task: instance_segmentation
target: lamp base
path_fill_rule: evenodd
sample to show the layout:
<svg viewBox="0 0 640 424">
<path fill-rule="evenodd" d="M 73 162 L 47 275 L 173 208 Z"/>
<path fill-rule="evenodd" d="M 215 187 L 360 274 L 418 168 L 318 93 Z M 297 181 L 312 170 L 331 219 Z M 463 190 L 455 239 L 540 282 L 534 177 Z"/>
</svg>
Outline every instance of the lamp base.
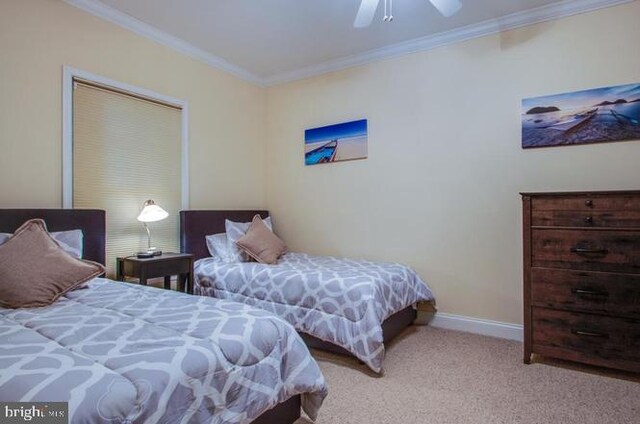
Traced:
<svg viewBox="0 0 640 424">
<path fill-rule="evenodd" d="M 136 254 L 137 258 L 151 258 L 153 257 L 162 255 L 162 251 L 160 250 L 146 250 L 148 251 L 139 252 Z"/>
</svg>

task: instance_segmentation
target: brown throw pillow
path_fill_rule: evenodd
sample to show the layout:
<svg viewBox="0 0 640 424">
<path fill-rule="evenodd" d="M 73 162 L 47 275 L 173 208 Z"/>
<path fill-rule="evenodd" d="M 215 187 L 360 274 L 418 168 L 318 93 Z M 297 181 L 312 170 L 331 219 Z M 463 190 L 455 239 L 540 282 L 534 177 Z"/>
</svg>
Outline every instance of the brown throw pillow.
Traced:
<svg viewBox="0 0 640 424">
<path fill-rule="evenodd" d="M 280 256 L 286 252 L 286 246 L 284 242 L 271 231 L 266 226 L 259 215 L 255 215 L 250 226 L 245 235 L 236 241 L 237 245 L 258 262 L 266 264 L 275 264 Z"/>
<path fill-rule="evenodd" d="M 49 234 L 44 221 L 40 219 L 32 219 L 23 224 L 6 243 L 0 246 L 0 306 L 10 308 L 34 307 L 45 306 L 54 302 L 60 296 L 87 281 L 104 273 L 104 267 L 100 264 L 91 261 L 76 259 L 64 251 Z"/>
</svg>

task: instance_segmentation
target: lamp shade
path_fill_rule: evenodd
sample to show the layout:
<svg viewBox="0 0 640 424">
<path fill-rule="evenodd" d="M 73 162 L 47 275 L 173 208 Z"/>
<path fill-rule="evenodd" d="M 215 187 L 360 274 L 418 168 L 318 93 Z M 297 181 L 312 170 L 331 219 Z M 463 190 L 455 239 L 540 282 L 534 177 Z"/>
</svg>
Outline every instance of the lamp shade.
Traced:
<svg viewBox="0 0 640 424">
<path fill-rule="evenodd" d="M 159 221 L 168 217 L 170 215 L 166 211 L 159 206 L 155 204 L 154 200 L 147 200 L 144 204 L 144 206 L 137 218 L 138 221 L 143 222 L 152 222 Z"/>
</svg>

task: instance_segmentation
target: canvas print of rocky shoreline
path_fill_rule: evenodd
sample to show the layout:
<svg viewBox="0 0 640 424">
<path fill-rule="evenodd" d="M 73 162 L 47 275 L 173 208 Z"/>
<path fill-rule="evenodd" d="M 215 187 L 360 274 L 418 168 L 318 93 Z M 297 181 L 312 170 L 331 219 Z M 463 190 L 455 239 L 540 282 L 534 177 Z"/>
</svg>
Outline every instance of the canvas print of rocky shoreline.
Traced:
<svg viewBox="0 0 640 424">
<path fill-rule="evenodd" d="M 607 87 L 526 99 L 522 100 L 522 148 L 529 148 L 602 142 L 632 140 L 640 140 L 640 83 Z"/>
</svg>

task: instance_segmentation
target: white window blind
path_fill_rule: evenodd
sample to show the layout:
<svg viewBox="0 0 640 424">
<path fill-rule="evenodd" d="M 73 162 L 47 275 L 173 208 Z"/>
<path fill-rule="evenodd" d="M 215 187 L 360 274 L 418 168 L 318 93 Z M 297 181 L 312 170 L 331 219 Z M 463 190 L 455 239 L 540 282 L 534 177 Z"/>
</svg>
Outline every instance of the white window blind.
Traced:
<svg viewBox="0 0 640 424">
<path fill-rule="evenodd" d="M 147 236 L 142 224 L 136 220 L 145 200 L 151 199 L 168 212 L 169 217 L 161 221 L 149 223 L 153 245 L 164 251 L 178 252 L 178 214 L 181 204 L 181 109 L 75 80 L 73 96 L 73 208 L 101 208 L 107 211 L 107 237 L 106 246 L 107 276 L 114 276 L 116 257 L 132 255 L 147 248 Z"/>
</svg>

